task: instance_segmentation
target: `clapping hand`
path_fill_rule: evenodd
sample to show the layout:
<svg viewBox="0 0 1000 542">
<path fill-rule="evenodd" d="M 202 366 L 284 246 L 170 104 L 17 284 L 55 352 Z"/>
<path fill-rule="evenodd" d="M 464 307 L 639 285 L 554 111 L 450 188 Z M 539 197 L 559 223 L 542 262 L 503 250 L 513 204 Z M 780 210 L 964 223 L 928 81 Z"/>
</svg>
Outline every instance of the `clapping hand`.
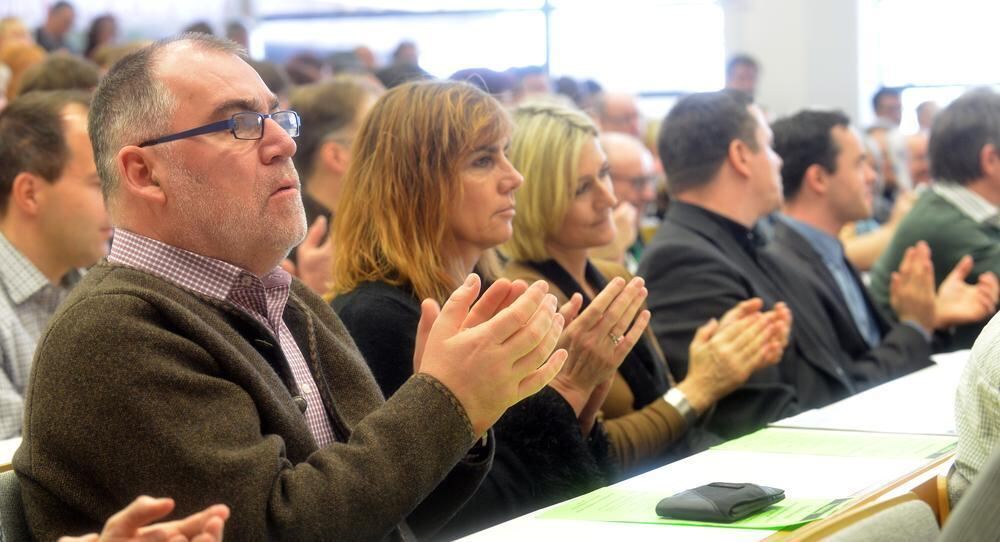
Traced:
<svg viewBox="0 0 1000 542">
<path fill-rule="evenodd" d="M 596 389 L 614 376 L 625 357 L 634 346 L 647 326 L 650 318 L 650 311 L 640 310 L 648 293 L 641 278 L 636 277 L 627 283 L 623 278 L 616 277 L 598 294 L 586 309 L 579 313 L 566 328 L 559 342 L 559 347 L 566 349 L 569 355 L 564 367 L 550 385 L 571 405 L 581 421 L 581 430 L 588 434 L 594 420 L 595 409 L 585 409 Z M 571 307 L 578 306 L 575 296 L 564 308 L 564 317 L 571 318 L 574 312 Z M 606 386 L 599 390 L 606 394 Z"/>
<path fill-rule="evenodd" d="M 450 297 L 441 309 L 434 300 L 424 300 L 416 340 L 414 366 L 421 372 L 436 378 L 453 393 L 465 410 L 477 436 L 482 435 L 510 406 L 535 393 L 551 381 L 563 366 L 567 355 L 565 350 L 554 350 L 563 328 L 563 316 L 556 311 L 556 301 L 543 281 L 536 282 L 515 298 L 512 291 L 520 287 L 509 281 L 498 281 L 484 295 L 482 300 L 473 307 L 480 288 L 479 276 L 472 274 Z M 513 301 L 503 306 L 510 297 Z"/>
<path fill-rule="evenodd" d="M 566 328 L 559 340 L 559 346 L 569 352 L 566 364 L 551 385 L 573 407 L 573 411 L 579 416 L 598 385 L 608 381 L 616 372 L 649 323 L 649 311 L 639 311 L 647 294 L 643 280 L 637 277 L 626 283 L 624 279 L 616 276 Z M 572 311 L 567 310 L 565 316 L 572 317 Z M 576 305 L 572 298 L 567 305 Z"/>
<path fill-rule="evenodd" d="M 971 256 L 966 255 L 955 266 L 938 288 L 935 300 L 935 328 L 937 329 L 980 321 L 995 313 L 1000 289 L 997 276 L 991 271 L 980 274 L 976 284 L 967 284 L 966 279 L 974 267 L 974 262 Z"/>
<path fill-rule="evenodd" d="M 719 320 L 712 319 L 697 330 L 689 348 L 689 368 L 686 379 L 677 386 L 685 393 L 694 410 L 701 412 L 742 385 L 756 370 L 778 363 L 787 344 L 791 322 L 791 313 L 783 303 L 778 303 L 772 311 L 761 313 L 763 302 L 756 297 L 736 305 Z"/>
<path fill-rule="evenodd" d="M 898 270 L 892 274 L 890 285 L 890 303 L 899 320 L 915 322 L 930 334 L 935 328 L 935 320 L 936 303 L 934 287 L 934 271 L 930 256 L 930 249 L 926 242 L 921 241 L 905 251 Z"/>
<path fill-rule="evenodd" d="M 140 496 L 128 506 L 109 518 L 100 534 L 90 534 L 79 537 L 61 537 L 58 542 L 150 542 L 154 541 L 171 542 L 221 542 L 223 538 L 223 527 L 230 514 L 229 508 L 224 505 L 214 505 L 181 520 L 147 525 L 166 516 L 174 509 L 174 500 L 167 498 L 154 498 L 146 496 Z"/>
</svg>

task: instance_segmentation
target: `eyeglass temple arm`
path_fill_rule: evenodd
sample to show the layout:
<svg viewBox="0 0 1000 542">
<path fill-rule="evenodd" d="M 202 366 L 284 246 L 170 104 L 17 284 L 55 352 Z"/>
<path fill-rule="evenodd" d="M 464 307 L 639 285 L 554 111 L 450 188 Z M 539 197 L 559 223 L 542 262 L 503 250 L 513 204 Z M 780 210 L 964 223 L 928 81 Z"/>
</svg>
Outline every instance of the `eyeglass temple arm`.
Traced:
<svg viewBox="0 0 1000 542">
<path fill-rule="evenodd" d="M 224 130 L 228 129 L 232 129 L 233 119 L 228 119 L 199 127 L 173 134 L 150 140 L 139 144 L 138 147 L 145 147 L 167 142 Z"/>
</svg>

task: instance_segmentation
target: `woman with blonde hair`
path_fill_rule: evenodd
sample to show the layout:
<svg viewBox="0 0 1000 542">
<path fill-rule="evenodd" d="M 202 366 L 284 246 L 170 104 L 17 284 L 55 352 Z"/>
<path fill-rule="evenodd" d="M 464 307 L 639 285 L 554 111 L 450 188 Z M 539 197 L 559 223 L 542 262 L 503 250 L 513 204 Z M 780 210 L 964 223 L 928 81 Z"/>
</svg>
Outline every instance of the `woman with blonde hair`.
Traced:
<svg viewBox="0 0 1000 542">
<path fill-rule="evenodd" d="M 376 102 L 355 139 L 351 162 L 334 217 L 333 305 L 370 366 L 387 398 L 412 374 L 421 299 L 443 300 L 474 269 L 489 281 L 495 268 L 491 249 L 510 238 L 515 213 L 514 192 L 523 182 L 505 155 L 512 127 L 509 116 L 494 98 L 467 83 L 426 81 L 405 84 L 390 90 Z M 495 426 L 496 452 L 493 466 L 482 487 L 448 527 L 445 536 L 453 536 L 519 515 L 601 486 L 608 480 L 607 439 L 594 417 L 608 387 L 602 386 L 618 366 L 613 360 L 595 357 L 575 347 L 561 373 L 551 385 L 510 409 Z M 589 322 L 605 338 L 613 325 L 624 347 L 636 340 L 649 319 L 646 313 L 631 326 L 645 293 L 640 280 L 616 282 L 598 301 L 614 319 L 582 314 L 576 320 Z M 520 281 L 512 286 L 514 293 L 505 300 L 481 298 L 480 302 L 503 306 L 527 287 Z M 578 302 L 568 304 L 561 311 L 569 320 L 577 315 Z"/>
<path fill-rule="evenodd" d="M 586 307 L 610 280 L 630 276 L 621 265 L 589 259 L 587 251 L 609 244 L 616 234 L 612 214 L 616 202 L 605 154 L 599 144 L 597 128 L 586 114 L 555 104 L 525 104 L 514 112 L 515 128 L 510 151 L 511 162 L 526 177 L 518 198 L 518 212 L 513 221 L 513 237 L 500 248 L 510 259 L 502 275 L 511 279 L 549 281 L 549 291 L 561 300 L 582 295 Z M 626 354 L 602 407 L 614 457 L 628 473 L 662 462 L 667 457 L 687 454 L 715 441 L 713 436 L 692 428 L 717 400 L 739 387 L 757 367 L 778 361 L 788 330 L 787 309 L 760 315 L 761 301 L 756 299 L 740 303 L 718 322 L 711 321 L 700 328 L 690 346 L 692 362 L 685 380 L 675 384 L 654 336 L 648 330 Z M 618 344 L 615 335 L 604 339 L 608 349 Z M 676 442 L 687 433 L 686 441 L 682 447 Z"/>
</svg>

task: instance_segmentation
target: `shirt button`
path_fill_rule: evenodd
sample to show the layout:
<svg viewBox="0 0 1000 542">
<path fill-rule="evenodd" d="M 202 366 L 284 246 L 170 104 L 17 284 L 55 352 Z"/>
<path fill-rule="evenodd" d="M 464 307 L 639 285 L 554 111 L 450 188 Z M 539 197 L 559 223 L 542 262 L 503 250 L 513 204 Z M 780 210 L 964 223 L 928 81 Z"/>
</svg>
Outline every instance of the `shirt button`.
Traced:
<svg viewBox="0 0 1000 542">
<path fill-rule="evenodd" d="M 240 281 L 240 284 L 245 287 L 247 287 L 252 286 L 253 282 L 252 278 L 247 276 L 243 276 Z"/>
</svg>

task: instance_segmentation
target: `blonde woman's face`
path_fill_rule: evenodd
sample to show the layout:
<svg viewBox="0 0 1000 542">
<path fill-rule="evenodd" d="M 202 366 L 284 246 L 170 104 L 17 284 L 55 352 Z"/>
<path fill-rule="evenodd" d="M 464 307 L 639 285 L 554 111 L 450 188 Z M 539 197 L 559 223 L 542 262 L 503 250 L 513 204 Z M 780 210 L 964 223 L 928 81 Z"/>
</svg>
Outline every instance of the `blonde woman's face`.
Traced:
<svg viewBox="0 0 1000 542">
<path fill-rule="evenodd" d="M 617 203 L 611 178 L 607 157 L 596 138 L 591 138 L 585 144 L 581 152 L 579 167 L 579 178 L 572 180 L 576 187 L 574 195 L 559 230 L 548 240 L 549 244 L 565 249 L 574 250 L 583 250 L 606 245 L 615 239 L 616 229 L 612 219 L 612 211 Z"/>
<path fill-rule="evenodd" d="M 461 162 L 459 175 L 462 186 L 462 197 L 453 203 L 450 223 L 452 232 L 460 250 L 487 250 L 508 240 L 512 234 L 512 223 L 515 213 L 514 191 L 523 183 L 523 178 L 510 162 L 507 156 L 510 141 L 507 135 L 498 140 L 479 147 Z"/>
</svg>

